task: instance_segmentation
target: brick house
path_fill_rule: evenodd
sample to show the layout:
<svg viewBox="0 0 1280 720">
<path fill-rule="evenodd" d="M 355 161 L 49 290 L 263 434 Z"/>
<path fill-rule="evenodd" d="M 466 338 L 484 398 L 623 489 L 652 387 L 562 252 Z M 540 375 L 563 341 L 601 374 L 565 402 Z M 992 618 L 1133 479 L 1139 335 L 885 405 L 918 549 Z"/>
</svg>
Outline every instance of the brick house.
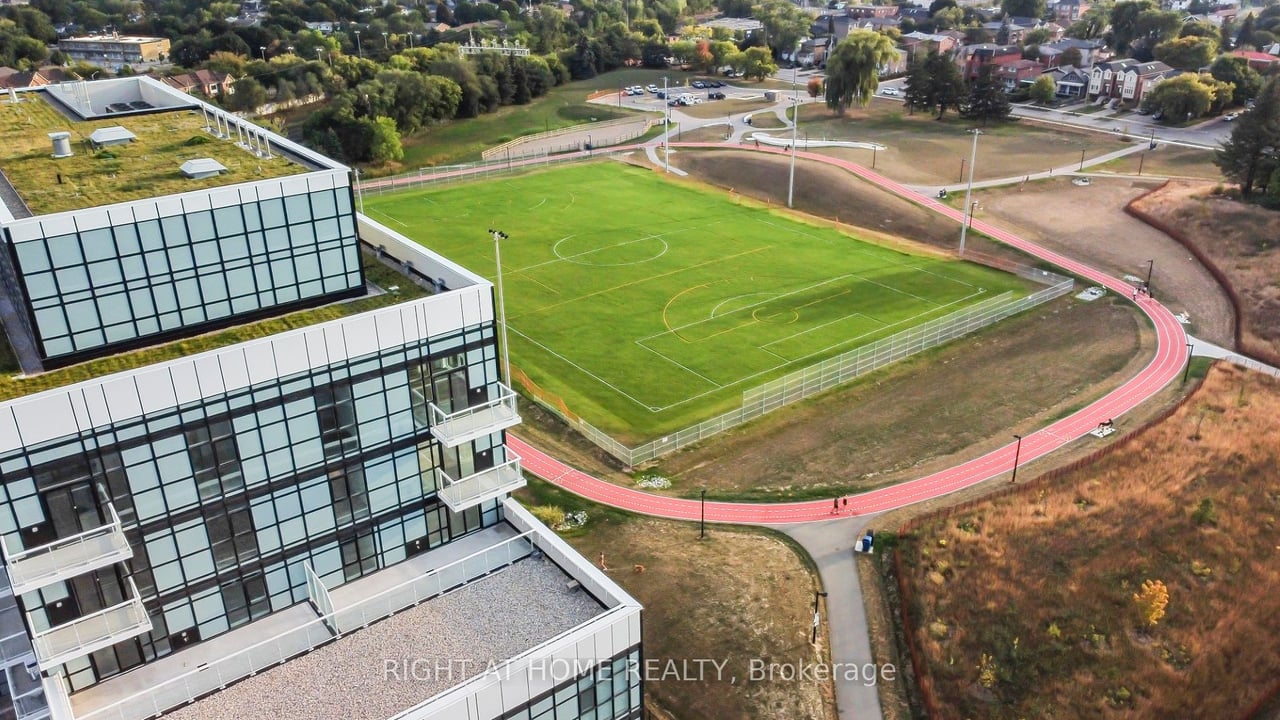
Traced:
<svg viewBox="0 0 1280 720">
<path fill-rule="evenodd" d="M 973 80 L 979 75 L 983 67 L 1015 62 L 1022 59 L 1022 49 L 1016 45 L 998 45 L 990 43 L 983 43 L 962 47 L 958 58 L 961 68 L 961 75 L 966 80 Z"/>
<path fill-rule="evenodd" d="M 188 94 L 199 93 L 210 98 L 233 94 L 233 80 L 229 74 L 205 69 L 201 69 L 192 72 L 161 78 L 162 82 Z"/>
<path fill-rule="evenodd" d="M 1123 59 L 1098 63 L 1092 69 L 1087 94 L 1092 98 L 1118 99 L 1130 105 L 1138 105 L 1149 90 L 1165 78 L 1175 75 L 1179 72 L 1162 62 L 1156 61 L 1141 63 L 1132 59 Z"/>
</svg>

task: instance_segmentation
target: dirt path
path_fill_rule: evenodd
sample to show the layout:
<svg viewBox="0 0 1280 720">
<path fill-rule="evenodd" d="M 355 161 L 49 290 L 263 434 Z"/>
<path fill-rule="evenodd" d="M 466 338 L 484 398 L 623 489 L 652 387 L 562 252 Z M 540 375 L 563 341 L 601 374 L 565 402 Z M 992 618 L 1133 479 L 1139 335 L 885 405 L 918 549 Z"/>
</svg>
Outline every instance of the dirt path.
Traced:
<svg viewBox="0 0 1280 720">
<path fill-rule="evenodd" d="M 1118 277 L 1128 274 L 1145 278 L 1149 260 L 1154 260 L 1152 283 L 1154 296 L 1176 313 L 1186 311 L 1192 320 L 1188 332 L 1225 347 L 1233 347 L 1234 319 L 1226 295 L 1206 269 L 1190 256 L 1177 241 L 1122 212 L 1125 204 L 1153 187 L 1152 183 L 1126 180 L 1097 180 L 1083 188 L 1063 179 L 975 192 L 980 206 L 976 216 L 979 220 L 988 220 L 1045 247 L 1087 262 Z"/>
</svg>

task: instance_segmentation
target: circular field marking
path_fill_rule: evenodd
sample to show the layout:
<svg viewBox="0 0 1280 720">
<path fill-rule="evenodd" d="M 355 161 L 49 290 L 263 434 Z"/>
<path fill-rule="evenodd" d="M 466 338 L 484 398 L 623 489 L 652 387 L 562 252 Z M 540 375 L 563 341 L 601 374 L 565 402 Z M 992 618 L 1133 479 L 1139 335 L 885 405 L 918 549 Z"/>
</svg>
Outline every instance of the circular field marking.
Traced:
<svg viewBox="0 0 1280 720">
<path fill-rule="evenodd" d="M 787 309 L 769 314 L 762 312 L 763 308 L 757 308 L 752 311 L 752 318 L 764 324 L 772 324 L 781 325 L 790 324 L 796 322 L 799 318 L 798 312 L 793 309 Z"/>
<path fill-rule="evenodd" d="M 580 252 L 567 252 L 562 246 L 568 241 L 572 240 L 576 237 L 571 235 L 556 242 L 553 246 L 553 254 L 560 260 L 578 265 L 592 267 L 618 267 L 636 265 L 656 260 L 668 252 L 669 246 L 665 240 L 658 236 L 649 236 L 630 241 L 602 247 L 587 249 Z M 635 255 L 631 259 L 619 261 L 611 261 L 609 257 L 614 256 L 619 252 Z"/>
<path fill-rule="evenodd" d="M 745 307 L 749 307 L 762 301 L 753 299 L 747 302 L 747 299 L 764 297 L 766 298 L 778 296 L 782 294 L 778 292 L 756 292 L 736 295 L 727 297 L 722 300 L 713 307 L 709 314 L 709 318 L 714 318 L 724 314 L 729 314 L 740 310 Z M 727 305 L 731 305 L 727 310 L 721 311 Z"/>
</svg>

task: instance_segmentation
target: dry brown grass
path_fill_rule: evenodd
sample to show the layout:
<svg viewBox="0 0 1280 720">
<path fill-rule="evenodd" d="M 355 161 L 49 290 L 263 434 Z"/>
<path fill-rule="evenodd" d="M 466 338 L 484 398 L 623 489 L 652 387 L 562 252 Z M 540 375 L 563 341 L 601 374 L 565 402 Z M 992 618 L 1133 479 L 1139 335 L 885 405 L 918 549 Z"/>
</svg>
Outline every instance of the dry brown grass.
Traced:
<svg viewBox="0 0 1280 720">
<path fill-rule="evenodd" d="M 913 633 L 923 648 L 943 718 L 1110 718 L 1239 718 L 1280 676 L 1280 658 L 1271 641 L 1280 630 L 1280 532 L 1276 524 L 1280 503 L 1280 383 L 1269 377 L 1220 366 L 1172 417 L 1097 464 L 1056 481 L 990 500 L 960 514 L 927 517 L 903 543 L 903 565 L 913 597 L 909 604 Z M 1132 597 L 1145 579 L 1162 579 L 1171 594 L 1167 614 L 1155 628 L 1143 629 Z M 1196 510 L 1207 500 L 1213 504 L 1213 522 L 1196 522 Z M 990 688 L 979 682 L 985 655 Z"/>
<path fill-rule="evenodd" d="M 1208 194 L 1213 187 L 1210 183 L 1174 182 L 1137 201 L 1136 207 L 1184 233 L 1227 277 L 1239 297 L 1243 315 L 1240 319 L 1242 351 L 1280 357 L 1280 212 L 1244 204 L 1230 198 Z"/>
</svg>

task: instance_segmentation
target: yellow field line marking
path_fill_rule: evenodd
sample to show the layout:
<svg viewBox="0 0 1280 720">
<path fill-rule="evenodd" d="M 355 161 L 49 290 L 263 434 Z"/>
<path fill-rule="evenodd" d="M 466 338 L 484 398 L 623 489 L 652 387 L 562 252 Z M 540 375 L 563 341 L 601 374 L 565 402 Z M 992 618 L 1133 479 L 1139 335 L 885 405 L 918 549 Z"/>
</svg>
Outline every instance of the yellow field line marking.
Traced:
<svg viewBox="0 0 1280 720">
<path fill-rule="evenodd" d="M 687 293 L 699 289 L 708 287 L 706 283 L 689 287 L 672 296 L 664 306 L 662 313 L 662 321 L 665 328 L 672 334 L 678 338 L 683 342 L 688 343 L 686 339 L 680 335 L 678 331 L 672 327 L 667 317 L 668 309 L 678 298 Z"/>
</svg>

